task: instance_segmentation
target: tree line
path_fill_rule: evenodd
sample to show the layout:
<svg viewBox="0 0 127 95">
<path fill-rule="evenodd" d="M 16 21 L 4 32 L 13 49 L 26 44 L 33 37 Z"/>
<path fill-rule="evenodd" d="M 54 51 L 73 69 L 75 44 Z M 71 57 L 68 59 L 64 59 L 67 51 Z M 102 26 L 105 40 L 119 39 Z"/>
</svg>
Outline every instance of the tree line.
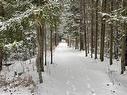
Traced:
<svg viewBox="0 0 127 95">
<path fill-rule="evenodd" d="M 47 65 L 47 51 L 50 51 L 51 58 L 51 64 L 53 64 L 53 50 L 58 44 L 60 40 L 59 34 L 58 31 L 58 27 L 60 23 L 61 5 L 59 1 L 50 0 L 0 0 L 0 33 L 1 31 L 0 38 L 0 70 L 1 72 L 2 68 L 3 65 L 8 66 L 13 65 L 9 63 L 6 62 L 17 60 L 21 60 L 24 61 L 30 59 L 35 56 L 37 56 L 36 60 L 36 64 L 37 70 L 39 77 L 39 82 L 42 83 L 43 81 L 42 76 L 42 72 L 44 72 L 44 65 Z"/>
<path fill-rule="evenodd" d="M 127 65 L 127 50 L 126 46 L 127 42 L 127 38 L 126 31 L 127 33 L 126 26 L 127 28 L 126 24 L 127 18 L 126 19 L 127 13 L 127 1 L 125 0 L 78 0 L 80 1 L 74 0 L 70 0 L 67 2 L 70 2 L 70 6 L 66 8 L 65 12 L 66 12 L 70 13 L 65 15 L 67 16 L 65 17 L 67 25 L 66 23 L 65 27 L 66 31 L 64 31 L 65 37 L 67 41 L 69 46 L 74 46 L 75 48 L 76 49 L 85 50 L 85 56 L 88 56 L 89 53 L 91 57 L 96 59 L 98 58 L 102 61 L 104 61 L 105 56 L 109 58 L 110 60 L 109 62 L 111 66 L 113 63 L 113 59 L 117 59 L 117 60 L 121 59 L 121 74 L 123 74 L 125 70 L 125 66 Z M 71 19 L 69 22 L 68 19 Z"/>
</svg>

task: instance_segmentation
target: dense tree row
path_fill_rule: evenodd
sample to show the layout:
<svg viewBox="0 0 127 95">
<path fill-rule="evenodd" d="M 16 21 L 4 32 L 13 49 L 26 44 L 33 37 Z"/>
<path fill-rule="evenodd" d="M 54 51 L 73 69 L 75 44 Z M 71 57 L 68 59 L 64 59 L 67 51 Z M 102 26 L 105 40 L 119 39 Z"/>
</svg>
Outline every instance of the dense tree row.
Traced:
<svg viewBox="0 0 127 95">
<path fill-rule="evenodd" d="M 105 56 L 109 57 L 110 59 L 110 65 L 114 64 L 113 63 L 113 59 L 115 59 L 119 60 L 120 57 L 121 59 L 121 74 L 123 74 L 125 70 L 125 67 L 127 63 L 127 59 L 126 36 L 126 31 L 127 33 L 126 26 L 127 28 L 126 24 L 127 18 L 126 20 L 127 13 L 126 15 L 127 5 L 127 1 L 125 0 L 78 0 L 81 2 L 79 2 L 76 0 L 69 0 L 70 5 L 67 9 L 68 14 L 66 15 L 67 25 L 65 26 L 68 37 L 69 35 L 68 40 L 69 46 L 75 46 L 76 50 L 78 48 L 81 50 L 85 50 L 85 55 L 87 56 L 89 52 L 91 56 L 92 59 L 94 53 L 94 58 L 97 59 L 99 55 L 101 61 L 104 61 Z M 69 22 L 68 19 L 71 19 Z"/>
<path fill-rule="evenodd" d="M 12 65 L 7 63 L 6 62 L 13 60 L 25 60 L 29 59 L 34 56 L 37 55 L 36 63 L 37 69 L 39 76 L 40 83 L 42 83 L 43 82 L 42 77 L 42 73 L 40 73 L 44 71 L 44 64 L 45 66 L 47 64 L 46 59 L 47 54 L 47 50 L 50 50 L 51 52 L 51 65 L 53 62 L 53 50 L 56 45 L 57 47 L 57 45 L 59 41 L 58 26 L 60 22 L 60 20 L 61 6 L 59 1 L 50 0 L 1 0 L 0 3 L 0 33 L 1 31 L 0 38 L 0 72 L 2 69 L 2 65 L 7 65 L 5 64 Z M 5 62 L 2 61 L 4 60 Z"/>
</svg>

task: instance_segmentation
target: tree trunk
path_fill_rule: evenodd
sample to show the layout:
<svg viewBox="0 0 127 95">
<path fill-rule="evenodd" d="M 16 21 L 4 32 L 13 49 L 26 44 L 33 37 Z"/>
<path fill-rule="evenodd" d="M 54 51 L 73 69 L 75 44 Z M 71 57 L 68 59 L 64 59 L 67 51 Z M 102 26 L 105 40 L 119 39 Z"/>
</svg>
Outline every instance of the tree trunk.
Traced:
<svg viewBox="0 0 127 95">
<path fill-rule="evenodd" d="M 4 17 L 5 13 L 4 12 L 4 8 L 1 0 L 0 3 L 0 16 L 3 17 Z"/>
<path fill-rule="evenodd" d="M 45 26 L 45 33 L 44 31 L 45 39 L 45 65 L 47 65 L 47 42 L 46 44 L 47 40 L 47 36 L 46 25 Z"/>
<path fill-rule="evenodd" d="M 78 37 L 76 35 L 75 40 L 75 49 L 78 49 Z"/>
<path fill-rule="evenodd" d="M 44 64 L 43 66 L 44 58 L 44 23 L 41 24 L 37 23 L 37 42 L 38 52 L 36 61 L 37 71 L 39 75 L 39 80 L 41 84 L 43 82 L 42 77 L 42 73 L 40 72 L 44 72 Z"/>
<path fill-rule="evenodd" d="M 124 35 L 122 38 L 122 46 L 121 59 L 121 74 L 123 74 L 125 70 L 125 65 L 126 63 L 125 62 L 126 58 L 125 60 L 126 48 L 126 43 L 125 45 L 126 41 L 126 36 Z M 126 31 L 125 29 L 123 34 L 126 34 L 127 34 L 127 33 L 125 33 Z M 124 24 L 124 30 L 126 26 Z"/>
<path fill-rule="evenodd" d="M 105 22 L 104 17 L 102 17 L 101 22 L 101 39 L 100 52 L 100 60 L 103 61 L 104 61 L 104 54 L 105 40 L 105 33 L 106 21 Z M 106 3 L 107 0 L 103 0 L 102 3 L 102 12 L 106 13 L 106 5 L 107 1 Z"/>
<path fill-rule="evenodd" d="M 85 50 L 85 56 L 89 55 L 87 53 L 87 36 L 86 38 L 87 34 L 86 23 L 86 4 L 85 0 L 83 0 L 83 11 L 84 9 L 83 14 L 84 20 L 83 24 L 84 24 L 83 28 L 84 32 L 84 41 L 85 43 L 84 42 Z"/>
<path fill-rule="evenodd" d="M 124 35 L 122 39 L 122 50 L 121 55 L 122 53 L 121 60 L 121 74 L 123 74 L 125 70 L 125 66 L 127 65 L 127 58 L 126 60 L 127 56 L 127 25 L 125 21 L 124 24 L 124 31 L 123 35 Z M 125 0 L 122 1 L 123 5 L 123 8 L 126 9 L 127 9 L 127 1 Z M 123 14 L 123 16 L 126 16 L 126 10 Z"/>
<path fill-rule="evenodd" d="M 91 11 L 92 9 L 91 14 L 91 59 L 93 56 L 93 38 L 94 28 L 93 24 L 94 26 L 94 8 L 93 10 L 94 6 L 93 8 L 94 4 L 94 1 L 92 0 L 91 5 Z"/>
<path fill-rule="evenodd" d="M 2 66 L 3 54 L 3 47 L 1 46 L 0 47 L 0 72 L 2 70 Z M 4 17 L 4 8 L 1 0 L 0 3 L 0 16 L 3 17 Z M 3 42 L 0 42 L 0 46 L 2 44 L 1 43 Z"/>
<path fill-rule="evenodd" d="M 113 22 L 111 25 L 110 38 L 110 65 L 114 64 L 113 63 L 113 24 L 112 26 Z M 113 10 L 114 0 L 112 0 L 111 3 L 111 13 Z"/>
<path fill-rule="evenodd" d="M 118 60 L 119 60 L 119 42 L 118 37 L 119 39 L 118 31 L 119 31 L 118 27 L 117 27 L 119 23 L 117 22 L 115 26 L 116 26 L 115 29 L 116 33 L 115 31 L 115 35 L 114 48 L 114 58 Z M 119 9 L 120 5 L 121 4 L 119 0 L 117 0 L 115 3 L 116 6 L 115 7 L 114 5 L 115 9 Z"/>
<path fill-rule="evenodd" d="M 53 34 L 53 29 L 51 25 L 50 27 L 50 46 L 51 58 L 51 64 L 53 64 L 53 36 L 52 38 Z"/>
<path fill-rule="evenodd" d="M 4 48 L 0 47 L 0 72 L 2 70 L 2 66 L 3 56 L 3 49 Z"/>
<path fill-rule="evenodd" d="M 0 46 L 0 72 L 2 70 L 2 66 L 3 54 L 3 48 L 4 47 Z M 1 0 L 0 3 L 0 16 L 3 17 L 4 17 L 5 11 L 4 13 L 4 8 Z M 1 43 L 3 42 L 0 42 L 0 45 L 3 45 Z"/>
<path fill-rule="evenodd" d="M 96 0 L 96 25 L 95 38 L 95 59 L 97 59 L 98 47 L 98 6 L 99 0 Z"/>
<path fill-rule="evenodd" d="M 58 38 L 57 27 L 56 20 L 55 23 L 55 46 L 59 45 L 58 44 Z"/>
<path fill-rule="evenodd" d="M 84 46 L 83 35 L 83 0 L 80 0 L 80 50 L 84 50 Z"/>
<path fill-rule="evenodd" d="M 87 47 L 88 55 L 90 50 L 89 48 L 91 46 L 89 45 L 90 41 L 89 32 L 88 25 L 87 28 L 87 45 L 88 49 Z"/>
</svg>

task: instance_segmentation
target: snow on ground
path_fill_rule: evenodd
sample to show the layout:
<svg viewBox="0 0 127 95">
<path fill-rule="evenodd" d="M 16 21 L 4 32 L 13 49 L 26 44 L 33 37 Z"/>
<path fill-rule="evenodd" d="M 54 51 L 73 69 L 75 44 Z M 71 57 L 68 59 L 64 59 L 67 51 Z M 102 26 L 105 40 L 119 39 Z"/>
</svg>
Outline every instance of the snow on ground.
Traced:
<svg viewBox="0 0 127 95">
<path fill-rule="evenodd" d="M 11 61 L 12 65 L 8 67 L 3 67 L 3 69 L 0 73 L 0 95 L 33 95 L 35 88 L 36 84 L 34 83 L 36 82 L 38 78 L 35 66 L 35 58 L 33 58 L 33 59 L 25 61 L 16 61 L 12 62 Z"/>
<path fill-rule="evenodd" d="M 59 44 L 59 46 L 55 49 L 54 54 L 54 63 L 52 66 L 50 63 L 50 58 L 49 56 L 47 57 L 48 61 L 48 63 L 43 74 L 44 83 L 42 84 L 38 84 L 38 75 L 36 71 L 35 64 L 35 58 L 33 58 L 24 62 L 20 61 L 14 62 L 16 64 L 11 65 L 8 69 L 6 67 L 1 73 L 1 75 L 4 75 L 8 81 L 13 79 L 16 80 L 16 84 L 12 82 L 9 86 L 5 86 L 1 88 L 0 89 L 0 95 L 126 95 L 127 91 L 127 81 L 126 83 L 127 78 L 127 74 L 121 75 L 120 74 L 120 66 L 119 61 L 114 61 L 114 65 L 109 67 L 108 62 L 109 64 L 109 59 L 107 59 L 103 62 L 100 62 L 100 60 L 91 59 L 89 56 L 85 58 L 85 55 L 83 51 L 75 50 L 73 48 L 69 48 L 65 42 L 63 42 Z M 11 85 L 18 84 L 20 83 L 20 80 L 23 85 L 17 86 L 12 86 L 11 88 Z M 16 72 L 21 75 L 18 80 L 18 76 L 15 76 L 15 72 Z M 30 82 L 30 84 L 27 83 Z M 21 81 L 26 81 L 24 82 Z M 28 86 L 25 85 L 27 84 Z"/>
<path fill-rule="evenodd" d="M 109 63 L 107 59 L 103 64 L 98 60 L 92 59 L 89 57 L 84 57 L 84 52 L 81 52 L 77 50 L 71 49 L 73 48 L 68 48 L 66 43 L 60 43 L 58 47 L 56 48 L 54 58 L 54 64 L 52 65 L 47 66 L 46 72 L 43 74 L 44 82 L 44 83 L 38 86 L 37 89 L 37 95 L 126 95 L 127 91 L 126 87 L 123 86 L 118 83 L 113 84 L 115 83 L 112 80 L 112 78 L 113 74 L 109 74 L 112 72 L 108 70 L 108 68 L 111 69 L 105 64 Z M 118 76 L 120 76 L 119 73 Z"/>
</svg>

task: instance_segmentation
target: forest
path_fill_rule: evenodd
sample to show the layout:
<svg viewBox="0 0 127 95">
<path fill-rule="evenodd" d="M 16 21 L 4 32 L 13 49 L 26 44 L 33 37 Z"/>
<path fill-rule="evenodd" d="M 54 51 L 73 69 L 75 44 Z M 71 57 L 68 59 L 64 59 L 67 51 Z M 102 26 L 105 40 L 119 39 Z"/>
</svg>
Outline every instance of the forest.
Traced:
<svg viewBox="0 0 127 95">
<path fill-rule="evenodd" d="M 0 0 L 0 95 L 126 95 L 127 91 L 127 68 L 126 70 L 127 62 L 127 0 Z"/>
</svg>

